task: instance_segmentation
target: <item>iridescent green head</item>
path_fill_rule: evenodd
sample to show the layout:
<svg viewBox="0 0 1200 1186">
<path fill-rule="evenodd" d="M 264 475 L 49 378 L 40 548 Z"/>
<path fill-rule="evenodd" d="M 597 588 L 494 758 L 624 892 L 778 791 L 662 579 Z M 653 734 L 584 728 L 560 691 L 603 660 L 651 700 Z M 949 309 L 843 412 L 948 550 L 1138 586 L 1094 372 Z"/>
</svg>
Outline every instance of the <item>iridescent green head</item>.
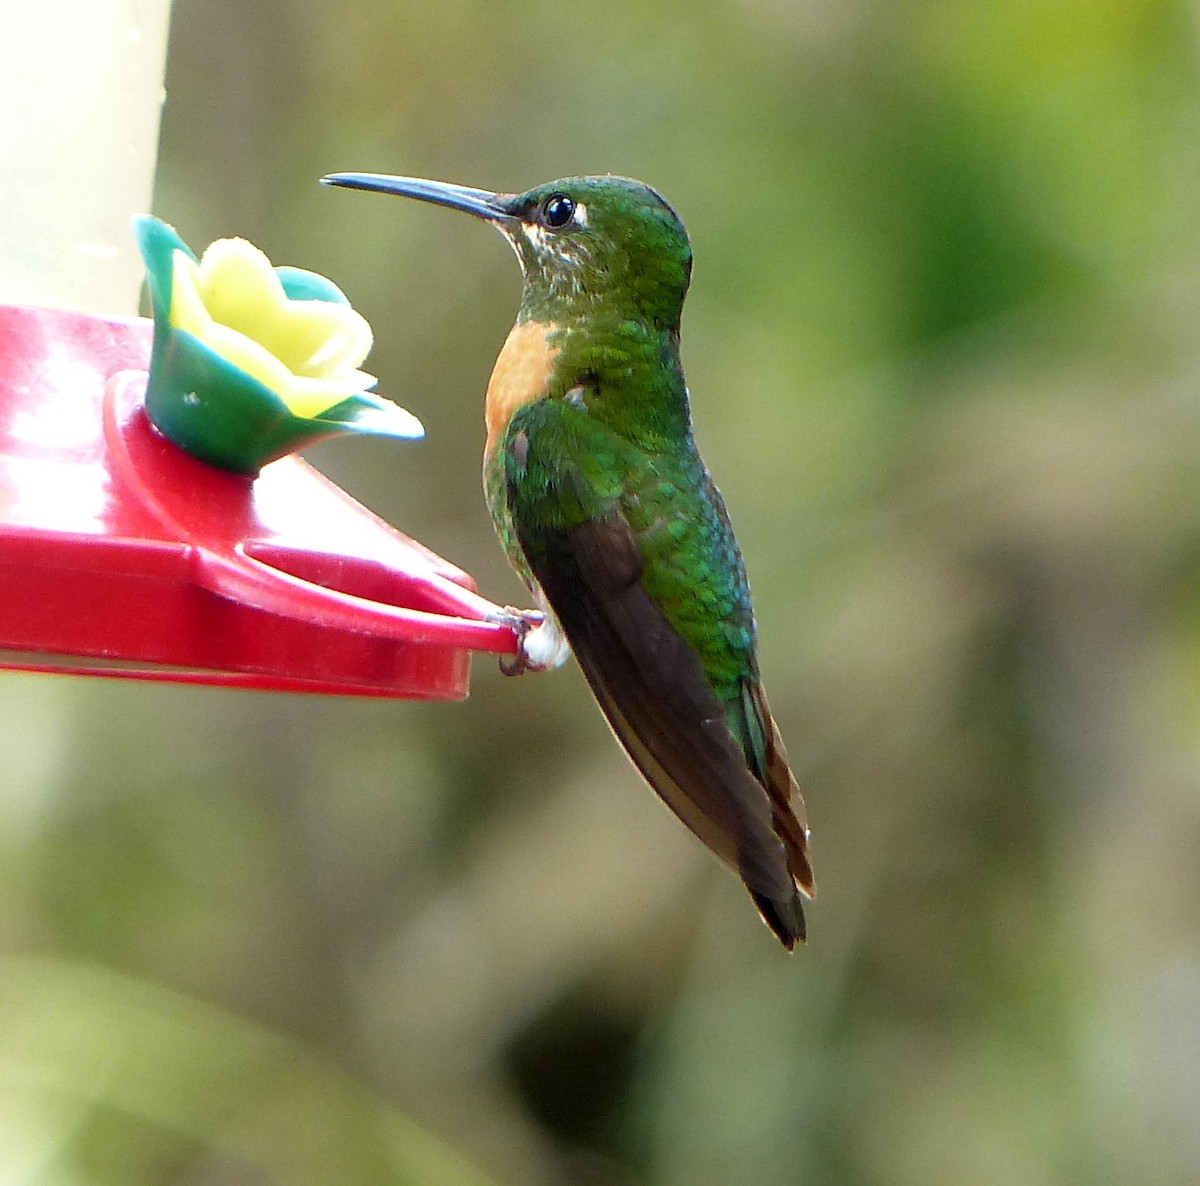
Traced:
<svg viewBox="0 0 1200 1186">
<path fill-rule="evenodd" d="M 675 212 L 653 189 L 634 179 L 610 176 L 568 178 L 544 184 L 518 195 L 501 194 L 439 182 L 374 174 L 344 173 L 322 178 L 326 184 L 402 195 L 466 211 L 494 223 L 511 243 L 522 265 L 525 283 L 521 315 L 564 326 L 594 314 L 599 308 L 664 329 L 677 329 L 691 271 L 692 255 L 686 230 Z"/>
</svg>

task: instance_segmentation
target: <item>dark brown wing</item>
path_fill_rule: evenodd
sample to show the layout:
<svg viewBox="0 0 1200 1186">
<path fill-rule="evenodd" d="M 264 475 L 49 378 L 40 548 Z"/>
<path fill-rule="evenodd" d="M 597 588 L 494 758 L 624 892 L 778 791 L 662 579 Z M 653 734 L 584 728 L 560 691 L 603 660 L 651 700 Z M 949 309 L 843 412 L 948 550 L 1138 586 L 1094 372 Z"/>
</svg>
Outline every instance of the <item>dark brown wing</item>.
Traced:
<svg viewBox="0 0 1200 1186">
<path fill-rule="evenodd" d="M 602 521 L 556 530 L 538 529 L 536 540 L 521 541 L 533 572 L 566 633 L 576 657 L 610 725 L 636 766 L 668 806 L 707 846 L 740 874 L 768 924 L 788 949 L 805 937 L 805 919 L 796 883 L 811 888 L 802 803 L 764 699 L 760 703 L 770 738 L 767 787 L 756 779 L 728 725 L 725 710 L 709 686 L 698 654 L 670 623 L 642 583 L 642 557 L 634 533 L 620 512 L 614 510 Z"/>
</svg>

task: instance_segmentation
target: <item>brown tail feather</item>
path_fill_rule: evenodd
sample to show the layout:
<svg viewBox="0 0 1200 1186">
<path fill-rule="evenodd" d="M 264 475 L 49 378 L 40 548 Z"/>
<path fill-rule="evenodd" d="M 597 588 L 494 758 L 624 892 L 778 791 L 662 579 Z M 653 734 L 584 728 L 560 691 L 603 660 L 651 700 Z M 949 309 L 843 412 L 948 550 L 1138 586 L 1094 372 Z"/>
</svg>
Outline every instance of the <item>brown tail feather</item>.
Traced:
<svg viewBox="0 0 1200 1186">
<path fill-rule="evenodd" d="M 752 690 L 761 712 L 766 734 L 766 789 L 771 799 L 774 825 L 787 850 L 789 868 L 804 893 L 811 897 L 814 891 L 814 881 L 809 855 L 806 809 L 800 788 L 791 770 L 782 738 L 771 711 L 762 684 L 757 682 Z"/>
</svg>

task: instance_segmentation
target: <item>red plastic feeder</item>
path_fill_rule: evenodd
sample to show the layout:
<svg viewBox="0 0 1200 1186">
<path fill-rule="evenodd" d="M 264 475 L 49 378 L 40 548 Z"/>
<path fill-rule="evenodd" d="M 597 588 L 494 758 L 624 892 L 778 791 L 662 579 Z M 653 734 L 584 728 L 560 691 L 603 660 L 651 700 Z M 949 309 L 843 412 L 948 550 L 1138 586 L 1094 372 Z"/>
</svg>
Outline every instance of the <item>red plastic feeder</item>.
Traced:
<svg viewBox="0 0 1200 1186">
<path fill-rule="evenodd" d="M 471 650 L 513 655 L 517 644 L 498 607 L 477 595 L 470 577 L 385 523 L 300 459 L 292 455 L 266 466 L 255 480 L 216 469 L 187 455 L 152 428 L 142 405 L 152 326 L 142 319 L 109 319 L 65 311 L 0 306 L 0 667 L 281 690 L 430 699 L 457 699 L 467 694 Z"/>
</svg>

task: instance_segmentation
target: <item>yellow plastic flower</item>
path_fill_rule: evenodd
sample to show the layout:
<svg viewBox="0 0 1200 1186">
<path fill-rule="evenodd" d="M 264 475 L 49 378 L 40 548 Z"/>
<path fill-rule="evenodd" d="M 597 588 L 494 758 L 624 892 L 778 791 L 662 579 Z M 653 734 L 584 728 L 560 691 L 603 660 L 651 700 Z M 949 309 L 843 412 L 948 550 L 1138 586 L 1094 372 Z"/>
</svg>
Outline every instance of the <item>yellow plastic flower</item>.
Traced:
<svg viewBox="0 0 1200 1186">
<path fill-rule="evenodd" d="M 319 438 L 353 431 L 413 438 L 424 435 L 419 421 L 404 409 L 370 391 L 377 380 L 360 369 L 372 345 L 371 327 L 330 280 L 299 269 L 273 267 L 263 252 L 241 238 L 222 239 L 210 244 L 199 261 L 169 226 L 154 218 L 141 218 L 136 224 L 155 314 L 155 340 L 146 405 L 153 421 L 169 438 L 202 459 L 239 472 L 253 473 L 269 461 Z"/>
<path fill-rule="evenodd" d="M 359 369 L 374 341 L 367 321 L 348 305 L 328 300 L 291 300 L 265 254 L 242 238 L 217 239 L 204 252 L 199 263 L 176 248 L 173 273 L 174 281 L 170 318 L 173 327 L 187 331 L 277 394 L 294 415 L 311 419 L 354 393 L 373 387 L 377 380 Z"/>
</svg>

